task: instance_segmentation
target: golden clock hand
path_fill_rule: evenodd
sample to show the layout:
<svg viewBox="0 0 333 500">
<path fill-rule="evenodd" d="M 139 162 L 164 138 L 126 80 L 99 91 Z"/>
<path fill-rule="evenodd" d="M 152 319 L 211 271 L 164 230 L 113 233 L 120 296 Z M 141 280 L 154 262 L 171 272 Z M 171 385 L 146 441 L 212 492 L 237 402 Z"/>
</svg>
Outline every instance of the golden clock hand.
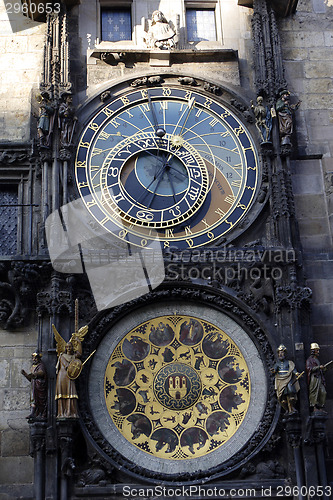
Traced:
<svg viewBox="0 0 333 500">
<path fill-rule="evenodd" d="M 162 138 L 166 133 L 166 132 L 163 128 L 159 126 L 155 111 L 155 110 L 153 106 L 150 94 L 148 93 L 148 99 L 150 108 L 152 112 L 153 119 L 155 127 L 155 133 L 158 137 Z"/>
<path fill-rule="evenodd" d="M 178 137 L 180 137 L 182 134 L 185 126 L 189 117 L 191 111 L 195 103 L 195 99 L 193 96 L 188 103 L 188 109 L 187 111 L 185 110 L 179 119 L 175 127 L 172 135 Z M 179 124 L 183 117 L 185 113 L 186 113 L 184 122 L 179 133 L 175 135 L 176 129 L 178 128 Z"/>
</svg>

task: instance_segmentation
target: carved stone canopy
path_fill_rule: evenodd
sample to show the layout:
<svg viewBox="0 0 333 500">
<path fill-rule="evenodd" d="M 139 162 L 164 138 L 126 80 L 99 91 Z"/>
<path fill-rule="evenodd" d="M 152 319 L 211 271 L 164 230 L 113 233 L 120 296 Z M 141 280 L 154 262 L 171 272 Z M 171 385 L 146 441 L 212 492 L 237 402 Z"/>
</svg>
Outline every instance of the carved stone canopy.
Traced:
<svg viewBox="0 0 333 500">
<path fill-rule="evenodd" d="M 295 12 L 297 7 L 298 0 L 279 0 L 278 2 L 275 0 L 268 0 L 268 4 L 270 4 L 275 12 L 279 15 L 283 17 L 286 17 Z M 253 0 L 238 0 L 238 5 L 246 7 L 253 7 Z"/>
</svg>

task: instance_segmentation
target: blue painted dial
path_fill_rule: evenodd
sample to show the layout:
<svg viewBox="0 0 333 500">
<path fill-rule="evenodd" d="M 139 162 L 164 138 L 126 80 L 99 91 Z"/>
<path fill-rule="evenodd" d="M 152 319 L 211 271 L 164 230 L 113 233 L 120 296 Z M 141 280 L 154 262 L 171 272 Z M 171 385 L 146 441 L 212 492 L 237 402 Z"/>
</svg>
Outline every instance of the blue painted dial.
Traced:
<svg viewBox="0 0 333 500">
<path fill-rule="evenodd" d="M 108 231 L 125 240 L 131 234 L 131 244 L 148 247 L 150 239 L 159 239 L 165 247 L 190 248 L 210 243 L 231 232 L 249 210 L 255 198 L 260 177 L 260 171 L 257 152 L 251 136 L 239 118 L 223 103 L 201 92 L 174 85 L 132 90 L 112 101 L 95 114 L 82 133 L 77 150 L 75 170 L 78 190 L 92 216 Z"/>
</svg>

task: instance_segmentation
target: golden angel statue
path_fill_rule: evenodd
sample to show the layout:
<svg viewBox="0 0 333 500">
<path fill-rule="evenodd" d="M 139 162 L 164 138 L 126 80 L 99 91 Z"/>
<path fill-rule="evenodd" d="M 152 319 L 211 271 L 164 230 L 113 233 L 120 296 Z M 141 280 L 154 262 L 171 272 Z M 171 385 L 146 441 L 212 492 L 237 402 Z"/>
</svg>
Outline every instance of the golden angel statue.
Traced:
<svg viewBox="0 0 333 500">
<path fill-rule="evenodd" d="M 57 376 L 55 398 L 57 401 L 57 418 L 78 418 L 78 414 L 77 403 L 78 397 L 75 384 L 75 379 L 80 375 L 83 364 L 80 359 L 82 354 L 82 342 L 88 330 L 88 326 L 84 326 L 78 329 L 77 324 L 77 302 L 76 305 L 76 310 L 75 331 L 72 335 L 70 341 L 66 342 L 52 323 L 52 327 L 57 345 L 56 349 L 58 358 L 56 369 Z"/>
</svg>

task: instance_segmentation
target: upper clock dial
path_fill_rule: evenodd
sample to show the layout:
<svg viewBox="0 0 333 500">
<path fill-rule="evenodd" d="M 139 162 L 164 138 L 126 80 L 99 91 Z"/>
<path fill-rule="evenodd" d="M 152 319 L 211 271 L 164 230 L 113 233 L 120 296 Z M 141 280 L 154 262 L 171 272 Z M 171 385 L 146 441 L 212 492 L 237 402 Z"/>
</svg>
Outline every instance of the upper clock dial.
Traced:
<svg viewBox="0 0 333 500">
<path fill-rule="evenodd" d="M 78 189 L 89 211 L 105 228 L 123 240 L 131 233 L 131 243 L 140 246 L 149 246 L 149 240 L 158 237 L 163 243 L 164 248 L 173 246 L 180 248 L 194 247 L 214 241 L 230 231 L 243 217 L 253 201 L 258 183 L 259 171 L 256 149 L 249 134 L 237 117 L 221 103 L 203 94 L 178 87 L 163 87 L 135 90 L 115 99 L 93 117 L 81 136 L 76 157 L 76 177 Z"/>
</svg>

